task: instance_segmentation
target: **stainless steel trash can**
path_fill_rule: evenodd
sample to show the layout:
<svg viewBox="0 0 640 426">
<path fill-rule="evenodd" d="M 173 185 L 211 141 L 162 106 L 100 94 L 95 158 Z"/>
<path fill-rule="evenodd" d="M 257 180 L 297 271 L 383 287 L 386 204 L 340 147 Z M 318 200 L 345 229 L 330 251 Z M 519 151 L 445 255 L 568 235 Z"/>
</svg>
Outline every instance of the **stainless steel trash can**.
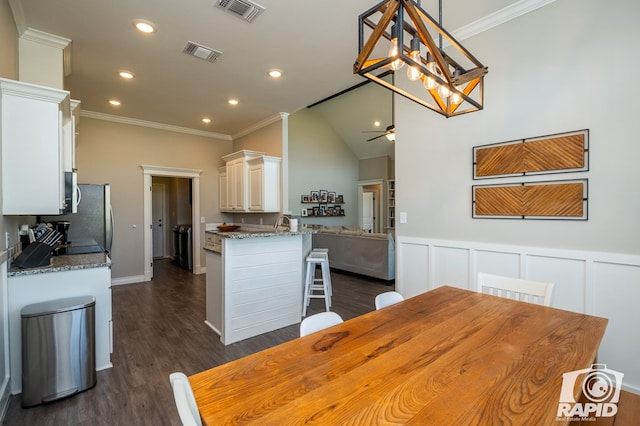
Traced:
<svg viewBox="0 0 640 426">
<path fill-rule="evenodd" d="M 57 400 L 91 388 L 96 385 L 95 330 L 95 299 L 92 295 L 53 300 L 25 306 L 21 311 L 22 339 L 22 407 L 29 407 Z"/>
</svg>

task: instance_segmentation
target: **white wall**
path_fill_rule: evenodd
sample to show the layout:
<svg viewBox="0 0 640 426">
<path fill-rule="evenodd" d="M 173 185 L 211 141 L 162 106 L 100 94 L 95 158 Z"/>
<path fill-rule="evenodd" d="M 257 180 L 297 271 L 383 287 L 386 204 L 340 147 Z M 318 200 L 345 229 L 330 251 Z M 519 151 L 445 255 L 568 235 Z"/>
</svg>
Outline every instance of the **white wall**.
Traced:
<svg viewBox="0 0 640 426">
<path fill-rule="evenodd" d="M 541 263 L 534 270 L 560 285 L 556 292 L 568 309 L 609 317 L 607 333 L 602 345 L 601 361 L 610 363 L 609 367 L 625 373 L 625 386 L 640 392 L 640 371 L 636 366 L 640 350 L 640 338 L 635 328 L 640 324 L 639 296 L 640 278 L 637 257 L 640 253 L 640 179 L 637 104 L 640 87 L 628 78 L 640 65 L 636 42 L 640 37 L 637 19 L 640 14 L 640 3 L 633 0 L 619 1 L 609 5 L 597 0 L 560 0 L 467 40 L 462 43 L 490 69 L 485 81 L 485 110 L 448 119 L 401 97 L 396 97 L 396 212 L 407 212 L 408 223 L 395 225 L 399 245 L 411 241 L 398 249 L 398 285 L 411 293 L 420 292 L 444 283 L 464 287 L 472 286 L 475 269 L 468 251 L 486 244 L 498 245 L 506 254 L 498 262 L 506 262 L 505 274 L 528 274 L 512 256 L 534 252 Z M 471 219 L 472 160 L 473 146 L 575 130 L 590 129 L 590 171 L 570 176 L 589 178 L 589 216 L 588 221 Z M 577 253 L 578 263 L 557 261 L 556 250 L 566 250 Z M 599 259 L 586 269 L 584 258 Z M 446 241 L 433 259 L 433 248 Z M 619 258 L 625 266 L 617 267 L 612 259 Z M 570 304 L 571 294 L 581 300 Z M 494 260 L 482 265 L 491 268 Z"/>
</svg>

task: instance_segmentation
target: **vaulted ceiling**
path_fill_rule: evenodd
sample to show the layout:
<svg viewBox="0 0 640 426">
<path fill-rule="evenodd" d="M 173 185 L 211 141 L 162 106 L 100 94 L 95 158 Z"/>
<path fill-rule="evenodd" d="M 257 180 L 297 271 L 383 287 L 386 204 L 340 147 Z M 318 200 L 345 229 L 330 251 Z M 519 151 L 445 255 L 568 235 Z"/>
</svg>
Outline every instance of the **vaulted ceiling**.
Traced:
<svg viewBox="0 0 640 426">
<path fill-rule="evenodd" d="M 327 0 L 319 1 L 283 0 L 257 0 L 265 10 L 250 23 L 215 6 L 217 0 L 111 0 L 107 1 L 47 0 L 10 0 L 19 33 L 31 28 L 72 40 L 72 73 L 65 78 L 65 88 L 71 91 L 72 98 L 80 100 L 83 111 L 120 116 L 232 136 L 282 112 L 292 113 L 364 81 L 362 77 L 352 74 L 352 66 L 357 55 L 357 16 L 375 4 L 372 0 Z M 379 94 L 365 94 L 375 90 L 361 88 L 342 98 L 344 105 L 329 101 L 318 107 L 327 118 L 360 158 L 373 156 L 390 149 L 384 138 L 372 143 L 365 142 L 373 135 L 361 131 L 374 130 L 372 122 L 380 119 L 383 129 L 391 119 L 390 105 L 391 93 L 369 83 Z M 442 0 L 443 26 L 452 32 L 507 7 L 533 0 Z M 222 52 L 217 60 L 210 62 L 182 53 L 188 41 Z M 158 30 L 153 34 L 139 34 L 132 25 L 134 19 L 144 19 L 155 24 Z M 434 16 L 438 17 L 438 1 L 423 1 L 421 6 Z M 135 73 L 135 78 L 126 81 L 117 75 L 121 69 Z M 271 69 L 283 70 L 283 76 L 276 81 L 266 74 Z M 115 108 L 107 102 L 112 98 L 120 99 L 121 105 Z M 239 104 L 233 107 L 226 102 L 231 98 L 239 99 Z M 211 123 L 203 124 L 202 117 L 211 117 Z"/>
</svg>

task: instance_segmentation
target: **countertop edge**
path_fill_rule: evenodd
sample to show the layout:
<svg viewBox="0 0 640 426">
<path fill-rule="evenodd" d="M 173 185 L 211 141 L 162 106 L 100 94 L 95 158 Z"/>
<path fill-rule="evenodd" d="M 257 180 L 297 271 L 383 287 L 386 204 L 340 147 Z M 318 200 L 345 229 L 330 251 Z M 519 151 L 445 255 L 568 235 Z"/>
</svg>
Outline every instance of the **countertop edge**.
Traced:
<svg viewBox="0 0 640 426">
<path fill-rule="evenodd" d="M 106 267 L 111 268 L 111 260 L 106 253 L 98 253 L 96 254 L 68 255 L 60 256 L 52 256 L 52 260 L 51 265 L 40 267 L 21 269 L 12 267 L 8 271 L 8 277 L 14 277 L 41 274 L 67 271 L 88 269 Z"/>
</svg>

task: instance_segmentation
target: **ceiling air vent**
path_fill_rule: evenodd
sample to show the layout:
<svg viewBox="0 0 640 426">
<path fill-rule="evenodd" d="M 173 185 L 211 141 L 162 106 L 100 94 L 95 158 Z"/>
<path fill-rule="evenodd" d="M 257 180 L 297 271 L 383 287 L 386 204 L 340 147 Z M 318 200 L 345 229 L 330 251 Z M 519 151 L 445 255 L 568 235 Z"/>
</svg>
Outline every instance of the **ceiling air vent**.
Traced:
<svg viewBox="0 0 640 426">
<path fill-rule="evenodd" d="M 265 9 L 265 8 L 257 4 L 247 0 L 216 0 L 214 4 L 217 7 L 223 9 L 232 14 L 248 22 L 253 22 Z"/>
<path fill-rule="evenodd" d="M 209 62 L 213 62 L 217 60 L 222 54 L 222 52 L 213 49 L 193 42 L 189 40 L 182 52 L 195 57 Z"/>
</svg>

